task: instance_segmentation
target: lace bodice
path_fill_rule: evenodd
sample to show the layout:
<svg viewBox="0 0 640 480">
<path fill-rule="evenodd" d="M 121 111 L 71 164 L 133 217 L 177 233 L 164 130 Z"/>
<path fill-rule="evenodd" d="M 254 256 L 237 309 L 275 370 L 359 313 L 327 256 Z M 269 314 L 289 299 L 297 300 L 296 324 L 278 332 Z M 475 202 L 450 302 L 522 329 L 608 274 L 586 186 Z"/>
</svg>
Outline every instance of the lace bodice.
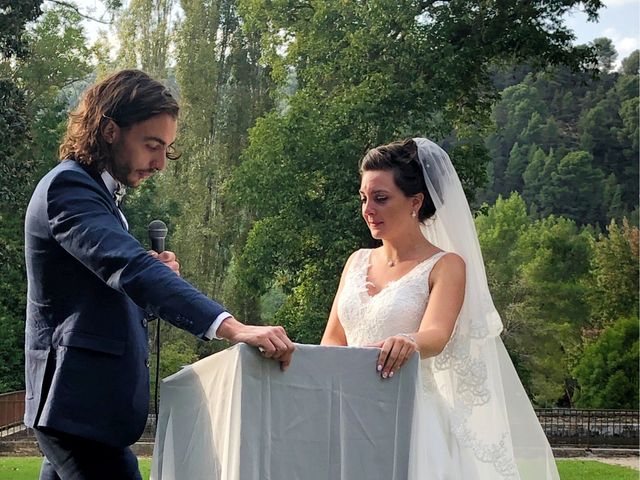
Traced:
<svg viewBox="0 0 640 480">
<path fill-rule="evenodd" d="M 374 296 L 370 295 L 367 289 L 367 274 L 370 263 L 371 249 L 364 249 L 357 252 L 345 276 L 345 282 L 338 303 L 338 315 L 346 335 L 348 345 L 359 346 L 379 341 L 387 337 L 403 332 L 416 332 L 425 311 L 429 295 L 428 278 L 434 265 L 447 252 L 440 252 L 423 261 L 397 280 L 391 282 Z"/>
</svg>

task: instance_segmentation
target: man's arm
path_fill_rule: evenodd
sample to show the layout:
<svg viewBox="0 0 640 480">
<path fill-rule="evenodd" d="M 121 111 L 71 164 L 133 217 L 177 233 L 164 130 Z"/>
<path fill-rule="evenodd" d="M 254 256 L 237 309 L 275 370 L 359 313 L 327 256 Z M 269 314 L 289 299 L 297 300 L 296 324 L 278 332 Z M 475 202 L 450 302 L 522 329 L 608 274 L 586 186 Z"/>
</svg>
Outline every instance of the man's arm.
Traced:
<svg viewBox="0 0 640 480">
<path fill-rule="evenodd" d="M 48 220 L 52 235 L 59 245 L 112 288 L 126 295 L 140 307 L 204 339 L 216 318 L 227 312 L 221 305 L 205 296 L 164 264 L 162 260 L 150 255 L 136 239 L 123 229 L 110 207 L 110 199 L 99 185 L 83 171 L 67 170 L 62 172 L 52 180 L 47 193 L 47 208 Z M 294 347 L 281 327 L 255 326 L 244 325 L 229 315 L 218 327 L 217 336 L 233 342 L 245 342 L 264 350 L 264 355 L 281 361 L 285 367 L 290 361 Z"/>
</svg>

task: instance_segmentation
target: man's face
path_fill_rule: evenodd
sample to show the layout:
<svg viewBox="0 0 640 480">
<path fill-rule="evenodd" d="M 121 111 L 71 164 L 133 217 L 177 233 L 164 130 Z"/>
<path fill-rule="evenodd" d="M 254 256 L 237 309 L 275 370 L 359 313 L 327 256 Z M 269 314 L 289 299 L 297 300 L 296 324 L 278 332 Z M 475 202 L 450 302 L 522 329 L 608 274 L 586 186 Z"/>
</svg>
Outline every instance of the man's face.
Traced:
<svg viewBox="0 0 640 480">
<path fill-rule="evenodd" d="M 165 169 L 167 159 L 166 154 L 169 147 L 175 141 L 177 129 L 177 120 L 170 115 L 162 113 L 154 116 L 144 121 L 125 128 L 118 127 L 115 123 L 111 125 L 111 129 L 105 133 L 105 138 L 113 144 L 113 162 L 107 168 L 113 177 L 129 187 L 136 187 L 156 172 Z"/>
</svg>

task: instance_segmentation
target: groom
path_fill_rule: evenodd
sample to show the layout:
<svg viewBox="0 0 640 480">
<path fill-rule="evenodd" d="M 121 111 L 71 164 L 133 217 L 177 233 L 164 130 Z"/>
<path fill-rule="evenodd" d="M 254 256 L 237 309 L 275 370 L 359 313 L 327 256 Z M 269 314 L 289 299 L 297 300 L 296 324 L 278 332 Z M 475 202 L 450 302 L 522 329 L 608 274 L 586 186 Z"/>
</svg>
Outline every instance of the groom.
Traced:
<svg viewBox="0 0 640 480">
<path fill-rule="evenodd" d="M 25 345 L 26 369 L 26 425 L 32 428 L 45 457 L 39 479 L 140 479 L 136 458 L 128 447 L 139 439 L 147 419 L 149 400 L 148 318 L 154 314 L 203 339 L 224 339 L 258 347 L 265 356 L 280 361 L 284 369 L 288 366 L 295 348 L 281 327 L 248 326 L 241 323 L 216 302 L 206 297 L 179 276 L 179 265 L 173 252 L 149 253 L 128 231 L 127 221 L 118 205 L 125 187 L 136 187 L 156 172 L 165 169 L 166 159 L 177 158 L 173 146 L 177 130 L 178 104 L 164 86 L 138 70 L 122 70 L 88 89 L 76 110 L 70 115 L 67 133 L 60 149 L 61 162 L 38 183 L 29 204 L 25 221 L 25 247 L 28 287 Z"/>
</svg>

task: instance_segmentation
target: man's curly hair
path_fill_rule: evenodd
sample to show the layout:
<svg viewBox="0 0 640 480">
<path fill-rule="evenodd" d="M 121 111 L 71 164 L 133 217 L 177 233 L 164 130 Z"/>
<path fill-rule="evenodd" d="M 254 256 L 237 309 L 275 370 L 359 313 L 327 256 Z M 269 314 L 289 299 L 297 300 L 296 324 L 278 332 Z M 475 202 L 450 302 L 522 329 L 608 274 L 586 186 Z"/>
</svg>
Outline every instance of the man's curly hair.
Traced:
<svg viewBox="0 0 640 480">
<path fill-rule="evenodd" d="M 59 152 L 60 160 L 71 158 L 97 172 L 102 171 L 112 160 L 112 145 L 105 141 L 101 131 L 107 121 L 112 120 L 120 127 L 125 129 L 159 114 L 166 113 L 177 119 L 179 111 L 178 103 L 166 87 L 140 70 L 122 70 L 87 89 L 77 108 L 69 116 L 67 131 Z M 167 153 L 167 159 L 177 159 L 180 155 L 171 147 Z"/>
</svg>

